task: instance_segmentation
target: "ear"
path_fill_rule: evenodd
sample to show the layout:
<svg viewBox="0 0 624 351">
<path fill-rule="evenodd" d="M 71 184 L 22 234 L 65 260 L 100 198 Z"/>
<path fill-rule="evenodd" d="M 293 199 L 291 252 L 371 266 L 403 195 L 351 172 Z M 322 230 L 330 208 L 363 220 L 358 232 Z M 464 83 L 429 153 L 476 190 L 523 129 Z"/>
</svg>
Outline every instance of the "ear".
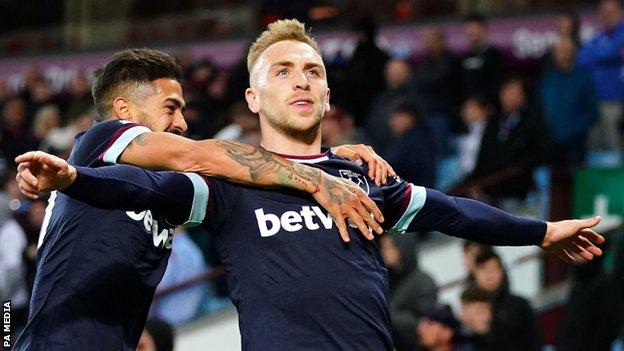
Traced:
<svg viewBox="0 0 624 351">
<path fill-rule="evenodd" d="M 132 117 L 132 108 L 130 104 L 129 100 L 123 97 L 116 97 L 113 103 L 113 111 L 114 116 L 124 120 L 130 120 Z"/>
<path fill-rule="evenodd" d="M 247 102 L 249 110 L 254 113 L 259 113 L 260 109 L 260 105 L 258 99 L 258 98 L 253 88 L 247 88 L 245 92 L 245 98 Z"/>
<path fill-rule="evenodd" d="M 326 102 L 325 111 L 329 111 L 331 110 L 330 103 L 330 90 L 328 87 L 326 95 Z"/>
</svg>

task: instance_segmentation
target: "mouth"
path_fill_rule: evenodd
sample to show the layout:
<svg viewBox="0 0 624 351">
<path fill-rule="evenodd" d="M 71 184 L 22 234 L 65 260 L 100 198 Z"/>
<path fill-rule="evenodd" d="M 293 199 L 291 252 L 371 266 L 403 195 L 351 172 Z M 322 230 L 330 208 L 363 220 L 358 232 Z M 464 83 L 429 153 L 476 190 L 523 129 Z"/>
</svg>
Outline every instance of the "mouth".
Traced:
<svg viewBox="0 0 624 351">
<path fill-rule="evenodd" d="M 298 109 L 311 109 L 314 104 L 313 100 L 305 98 L 298 98 L 300 99 L 291 100 L 290 105 Z"/>
</svg>

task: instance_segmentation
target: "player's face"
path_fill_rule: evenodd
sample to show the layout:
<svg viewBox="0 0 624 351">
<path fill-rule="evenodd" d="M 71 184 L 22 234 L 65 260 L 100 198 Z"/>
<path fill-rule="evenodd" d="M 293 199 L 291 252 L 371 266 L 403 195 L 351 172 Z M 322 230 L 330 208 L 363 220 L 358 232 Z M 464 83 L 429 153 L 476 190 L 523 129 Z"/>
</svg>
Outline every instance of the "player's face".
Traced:
<svg viewBox="0 0 624 351">
<path fill-rule="evenodd" d="M 324 64 L 319 54 L 310 45 L 296 41 L 282 41 L 272 45 L 261 54 L 252 72 L 253 86 L 246 91 L 246 98 L 250 108 L 255 113 L 259 113 L 261 119 L 269 123 L 272 127 L 289 135 L 308 136 L 312 133 L 316 134 L 325 111 L 329 109 L 329 91 Z"/>
<path fill-rule="evenodd" d="M 143 101 L 136 102 L 136 116 L 137 122 L 146 126 L 153 131 L 158 132 L 164 131 L 179 134 L 183 133 L 188 129 L 182 112 L 185 104 L 182 89 L 180 83 L 175 80 L 167 78 L 161 78 L 153 81 L 152 83 L 155 89 L 154 93 L 146 95 Z"/>
</svg>

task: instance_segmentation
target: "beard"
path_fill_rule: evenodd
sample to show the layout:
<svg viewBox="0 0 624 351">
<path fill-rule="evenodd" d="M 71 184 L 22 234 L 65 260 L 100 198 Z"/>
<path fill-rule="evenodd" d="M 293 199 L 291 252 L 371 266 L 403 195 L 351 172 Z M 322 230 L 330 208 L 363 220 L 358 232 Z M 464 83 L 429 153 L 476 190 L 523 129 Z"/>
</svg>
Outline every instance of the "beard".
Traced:
<svg viewBox="0 0 624 351">
<path fill-rule="evenodd" d="M 324 112 L 324 108 L 319 111 L 317 111 L 312 115 L 306 116 L 302 116 L 295 114 L 290 114 L 283 112 L 276 116 L 266 115 L 266 119 L 271 126 L 275 129 L 286 135 L 292 136 L 298 138 L 308 139 L 313 140 L 317 135 Z"/>
</svg>

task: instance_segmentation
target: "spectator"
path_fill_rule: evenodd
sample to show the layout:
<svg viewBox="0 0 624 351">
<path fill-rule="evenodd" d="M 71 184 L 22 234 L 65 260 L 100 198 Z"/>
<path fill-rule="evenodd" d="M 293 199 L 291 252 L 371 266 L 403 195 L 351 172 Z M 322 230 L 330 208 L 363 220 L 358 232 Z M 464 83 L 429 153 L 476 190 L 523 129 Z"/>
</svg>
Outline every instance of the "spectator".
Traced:
<svg viewBox="0 0 624 351">
<path fill-rule="evenodd" d="M 28 127 L 32 126 L 32 121 L 30 118 L 35 115 L 36 111 L 43 106 L 52 104 L 58 106 L 58 99 L 52 91 L 49 85 L 45 80 L 41 79 L 33 83 L 31 87 L 30 94 L 30 100 L 28 101 L 26 110 L 28 118 L 27 123 Z"/>
<path fill-rule="evenodd" d="M 214 132 L 210 118 L 210 116 L 206 115 L 204 109 L 203 100 L 197 99 L 187 101 L 184 114 L 188 127 L 186 134 L 190 139 L 199 140 L 210 138 Z"/>
<path fill-rule="evenodd" d="M 2 123 L 0 126 L 0 149 L 3 150 L 9 165 L 14 165 L 13 161 L 15 157 L 29 150 L 36 148 L 37 144 L 36 140 L 28 127 L 26 119 L 26 107 L 23 101 L 18 98 L 13 98 L 6 103 L 3 110 Z"/>
<path fill-rule="evenodd" d="M 474 282 L 474 272 L 476 264 L 475 261 L 477 256 L 485 252 L 490 252 L 494 250 L 491 246 L 470 241 L 467 240 L 463 242 L 463 251 L 462 249 L 463 256 L 462 260 L 467 276 L 466 280 L 469 286 Z"/>
<path fill-rule="evenodd" d="M 29 66 L 24 70 L 22 74 L 23 78 L 23 87 L 19 92 L 17 96 L 27 103 L 30 103 L 35 85 L 39 82 L 44 80 L 43 73 L 39 67 L 33 66 Z"/>
<path fill-rule="evenodd" d="M 41 142 L 45 139 L 47 135 L 52 129 L 60 127 L 61 121 L 60 111 L 58 107 L 52 104 L 48 104 L 40 107 L 36 112 L 32 128 L 34 132 L 34 136 L 37 140 Z"/>
<path fill-rule="evenodd" d="M 0 109 L 2 109 L 3 108 L 5 103 L 13 96 L 12 92 L 11 92 L 6 80 L 4 77 L 0 77 Z"/>
<path fill-rule="evenodd" d="M 385 235 L 380 240 L 381 254 L 388 270 L 390 297 L 390 303 L 392 310 L 392 322 L 395 341 L 395 346 L 398 351 L 412 351 L 416 343 L 414 332 L 424 307 L 434 304 L 437 300 L 438 289 L 432 278 L 418 268 L 416 257 L 416 243 L 414 235 Z"/>
<path fill-rule="evenodd" d="M 441 27 L 432 27 L 424 30 L 422 38 L 425 50 L 425 56 L 416 66 L 414 77 L 417 97 L 422 110 L 423 117 L 431 132 L 437 155 L 441 157 L 448 151 L 448 141 L 452 124 L 451 118 L 458 94 L 459 60 L 447 49 L 444 31 Z"/>
<path fill-rule="evenodd" d="M 152 306 L 152 315 L 174 325 L 179 325 L 189 321 L 196 316 L 198 312 L 203 299 L 207 296 L 207 283 L 200 281 L 183 289 L 175 291 L 169 291 L 169 288 L 177 286 L 190 280 L 198 277 L 202 274 L 207 272 L 208 268 L 200 250 L 194 243 L 183 229 L 178 228 L 174 237 L 175 245 L 172 246 L 172 251 L 166 271 L 156 291 L 156 298 Z"/>
<path fill-rule="evenodd" d="M 147 321 L 145 328 L 142 334 L 136 349 L 136 351 L 173 351 L 174 347 L 174 341 L 175 337 L 173 328 L 167 323 L 161 320 L 156 320 L 152 319 Z"/>
<path fill-rule="evenodd" d="M 348 65 L 346 82 L 347 86 L 352 87 L 348 99 L 348 110 L 352 113 L 355 118 L 357 125 L 362 125 L 364 118 L 371 108 L 372 104 L 379 92 L 383 90 L 384 86 L 384 68 L 389 58 L 388 54 L 378 47 L 376 42 L 377 34 L 377 25 L 372 18 L 366 17 L 359 20 L 352 26 L 356 37 L 357 44 Z"/>
<path fill-rule="evenodd" d="M 193 109 L 197 109 L 197 115 L 191 115 L 191 124 L 188 131 L 189 135 L 201 138 L 210 137 L 226 125 L 227 122 L 226 89 L 225 85 L 227 81 L 225 75 L 215 63 L 209 60 L 204 60 L 190 69 L 190 76 L 185 83 L 185 91 L 188 100 L 192 102 Z"/>
<path fill-rule="evenodd" d="M 584 44 L 578 54 L 577 61 L 579 67 L 587 69 L 594 81 L 597 93 L 599 113 L 599 121 L 591 130 L 589 138 L 589 146 L 591 150 L 600 150 L 621 151 L 622 143 L 620 129 L 622 121 L 622 102 L 624 98 L 624 88 L 621 77 L 620 71 L 624 63 L 622 56 L 622 50 L 624 46 L 624 33 L 623 10 L 618 0 L 602 0 L 599 6 L 599 16 L 602 27 L 602 31 L 588 42 Z"/>
<path fill-rule="evenodd" d="M 604 271 L 604 256 L 600 256 L 597 260 L 581 265 L 574 266 L 571 271 L 572 286 L 568 300 L 565 305 L 564 313 L 556 343 L 558 351 L 577 351 L 588 350 L 605 351 L 612 350 L 611 346 L 616 338 L 624 320 L 624 312 L 621 286 L 622 278 L 611 272 Z"/>
<path fill-rule="evenodd" d="M 510 293 L 506 275 L 500 258 L 495 252 L 485 252 L 476 257 L 475 278 L 475 285 L 480 288 L 492 294 L 493 312 L 492 327 L 492 350 L 521 351 L 541 350 L 539 323 L 536 316 L 528 301 L 523 298 Z"/>
<path fill-rule="evenodd" d="M 586 151 L 586 138 L 590 125 L 597 119 L 597 104 L 595 90 L 591 77 L 583 70 L 575 67 L 575 51 L 574 42 L 569 38 L 562 38 L 553 46 L 553 68 L 545 73 L 540 79 L 539 86 L 540 103 L 544 117 L 554 141 L 554 149 L 553 156 L 558 166 L 570 166 L 574 168 L 582 165 Z"/>
<path fill-rule="evenodd" d="M 75 137 L 79 133 L 87 130 L 99 116 L 93 110 L 89 113 L 83 114 L 75 118 L 71 123 L 64 127 L 58 127 L 50 130 L 40 144 L 40 149 L 49 152 L 62 156 L 67 156 L 67 158 Z"/>
<path fill-rule="evenodd" d="M 192 94 L 201 93 L 206 87 L 209 83 L 217 77 L 219 68 L 217 67 L 215 63 L 208 59 L 204 59 L 189 68 L 188 74 L 185 78 L 184 85 L 185 92 Z"/>
<path fill-rule="evenodd" d="M 455 336 L 459 323 L 455 317 L 451 309 L 448 305 L 437 305 L 435 304 L 423 309 L 423 316 L 419 321 L 416 330 L 418 336 L 419 344 L 418 350 L 427 351 L 448 351 L 460 349 Z"/>
<path fill-rule="evenodd" d="M 563 39 L 572 41 L 575 51 L 580 47 L 580 35 L 581 23 L 580 18 L 576 12 L 568 10 L 565 10 L 558 13 L 555 18 L 555 29 L 556 39 L 555 44 Z M 553 57 L 552 48 L 542 57 L 540 64 L 543 73 L 553 69 Z"/>
<path fill-rule="evenodd" d="M 485 130 L 487 124 L 493 111 L 491 107 L 484 98 L 476 95 L 467 98 L 463 104 L 461 110 L 462 121 L 467 131 L 467 132 L 457 138 L 459 155 L 459 170 L 462 178 L 472 172 L 476 165 L 481 144 Z"/>
<path fill-rule="evenodd" d="M 83 72 L 77 73 L 72 82 L 71 89 L 69 93 L 69 100 L 66 107 L 66 112 L 64 113 L 64 117 L 62 121 L 64 125 L 71 123 L 76 119 L 82 115 L 89 112 L 93 107 L 93 99 L 91 95 L 91 86 L 87 75 Z"/>
<path fill-rule="evenodd" d="M 390 114 L 395 107 L 401 102 L 414 100 L 413 90 L 410 84 L 412 80 L 412 69 L 410 64 L 406 60 L 400 59 L 390 59 L 385 67 L 386 88 L 380 94 L 375 101 L 369 113 L 366 118 L 365 128 L 372 142 L 374 147 L 379 154 L 385 154 L 385 150 L 393 135 L 389 123 Z"/>
<path fill-rule="evenodd" d="M 471 286 L 462 292 L 460 299 L 461 303 L 460 315 L 461 327 L 458 333 L 466 349 L 475 350 L 489 350 L 491 341 L 492 307 L 491 297 L 488 292 L 475 286 Z"/>
<path fill-rule="evenodd" d="M 547 149 L 547 131 L 541 119 L 528 108 L 523 84 L 518 78 L 512 78 L 502 85 L 500 95 L 501 113 L 489 119 L 481 143 L 476 165 L 473 171 L 464 182 L 454 188 L 452 193 L 488 200 L 496 204 L 505 205 L 510 199 L 514 201 L 523 200 L 533 185 L 532 173 L 535 167 L 545 159 Z"/>
<path fill-rule="evenodd" d="M 412 183 L 427 187 L 433 187 L 435 182 L 436 169 L 434 144 L 429 130 L 421 119 L 417 107 L 412 103 L 405 102 L 397 104 L 390 114 L 390 126 L 394 135 L 384 153 L 384 157 L 402 178 Z"/>
<path fill-rule="evenodd" d="M 468 53 L 462 61 L 462 70 L 461 74 L 462 82 L 462 96 L 465 98 L 470 95 L 477 94 L 484 96 L 488 101 L 495 102 L 500 86 L 502 82 L 505 69 L 505 62 L 502 53 L 496 48 L 488 43 L 487 38 L 487 26 L 486 19 L 480 15 L 469 15 L 465 21 L 465 29 L 469 44 L 469 48 Z"/>
<path fill-rule="evenodd" d="M 2 244 L 0 246 L 0 300 L 4 301 L 11 300 L 12 304 L 11 306 L 12 310 L 11 321 L 14 329 L 11 332 L 18 333 L 25 326 L 27 318 L 27 310 L 28 296 L 25 278 L 25 274 L 26 268 L 22 256 L 22 254 L 27 245 L 25 235 L 21 226 L 12 218 L 12 214 L 9 205 L 9 199 L 4 193 L 0 193 L 0 241 Z"/>
<path fill-rule="evenodd" d="M 363 130 L 355 126 L 355 120 L 347 111 L 336 105 L 332 105 L 330 110 L 326 112 L 323 118 L 323 122 L 321 126 L 322 130 L 323 145 L 327 147 L 331 147 L 346 144 L 358 144 L 367 142 L 366 136 Z"/>
<path fill-rule="evenodd" d="M 557 14 L 555 22 L 555 31 L 559 39 L 564 39 L 566 38 L 572 40 L 575 48 L 579 48 L 581 37 L 580 39 L 581 23 L 580 18 L 576 12 L 569 10 L 563 10 Z"/>
<path fill-rule="evenodd" d="M 241 56 L 237 62 L 229 69 L 226 87 L 226 98 L 228 103 L 232 104 L 237 102 L 244 101 L 244 97 L 243 93 L 248 86 L 249 88 L 249 73 L 247 67 L 246 54 L 252 43 L 248 43 L 244 46 L 246 47 L 245 54 Z M 328 77 L 332 77 L 329 74 Z"/>
<path fill-rule="evenodd" d="M 258 117 L 249 110 L 246 103 L 241 101 L 233 104 L 230 110 L 230 115 L 232 123 L 219 131 L 214 137 L 215 139 L 234 140 L 253 145 L 260 145 L 259 121 Z"/>
<path fill-rule="evenodd" d="M 44 218 L 47 205 L 47 201 L 42 198 L 37 198 L 39 199 L 31 201 L 28 207 L 28 212 L 23 225 L 27 245 L 24 251 L 23 257 L 26 268 L 26 272 L 25 274 L 29 297 L 33 287 L 36 270 L 36 259 L 39 236 L 41 228 Z"/>
</svg>

